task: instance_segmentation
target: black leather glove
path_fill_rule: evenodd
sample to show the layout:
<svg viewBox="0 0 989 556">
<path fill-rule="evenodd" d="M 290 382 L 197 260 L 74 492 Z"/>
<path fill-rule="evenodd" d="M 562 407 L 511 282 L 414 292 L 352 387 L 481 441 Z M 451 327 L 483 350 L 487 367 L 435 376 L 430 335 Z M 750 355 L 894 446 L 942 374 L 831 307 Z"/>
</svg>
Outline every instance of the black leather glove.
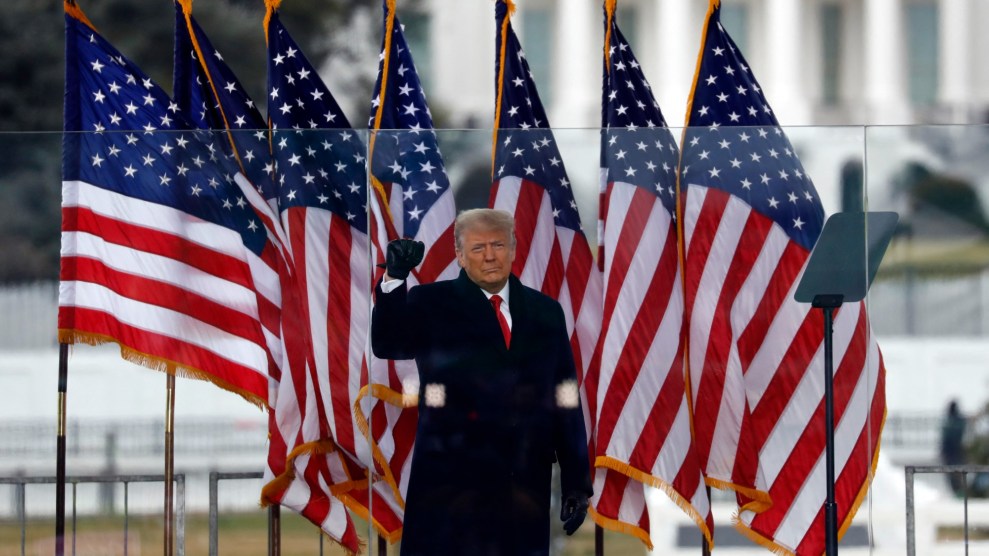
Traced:
<svg viewBox="0 0 989 556">
<path fill-rule="evenodd" d="M 388 243 L 386 253 L 386 263 L 377 265 L 385 268 L 388 276 L 393 279 L 399 279 L 403 280 L 407 278 L 410 271 L 422 262 L 425 249 L 424 243 L 410 239 L 397 239 Z"/>
<path fill-rule="evenodd" d="M 571 493 L 564 497 L 561 510 L 561 519 L 564 523 L 563 527 L 567 535 L 572 535 L 582 524 L 586 517 L 589 504 L 587 494 L 583 492 Z"/>
</svg>

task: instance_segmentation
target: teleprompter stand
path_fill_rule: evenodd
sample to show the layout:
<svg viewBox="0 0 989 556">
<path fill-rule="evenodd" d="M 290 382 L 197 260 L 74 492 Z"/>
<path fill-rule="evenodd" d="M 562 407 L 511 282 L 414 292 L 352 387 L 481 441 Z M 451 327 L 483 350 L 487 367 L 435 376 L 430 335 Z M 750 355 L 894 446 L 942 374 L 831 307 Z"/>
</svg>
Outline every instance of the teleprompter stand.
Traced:
<svg viewBox="0 0 989 556">
<path fill-rule="evenodd" d="M 826 470 L 825 535 L 825 556 L 837 556 L 838 535 L 837 510 L 835 498 L 834 440 L 833 345 L 833 312 L 845 302 L 859 302 L 865 297 L 892 236 L 898 217 L 895 212 L 843 212 L 834 214 L 827 220 L 810 256 L 808 263 L 794 296 L 796 301 L 810 303 L 823 311 L 824 322 Z"/>
</svg>

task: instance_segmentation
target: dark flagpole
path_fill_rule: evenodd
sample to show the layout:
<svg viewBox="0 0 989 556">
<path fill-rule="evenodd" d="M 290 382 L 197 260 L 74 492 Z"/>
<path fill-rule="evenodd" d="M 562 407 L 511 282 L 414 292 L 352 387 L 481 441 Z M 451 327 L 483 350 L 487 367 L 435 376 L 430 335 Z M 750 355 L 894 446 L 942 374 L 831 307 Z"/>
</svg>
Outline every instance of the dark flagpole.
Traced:
<svg viewBox="0 0 989 556">
<path fill-rule="evenodd" d="M 269 513 L 268 526 L 268 556 L 280 556 L 281 552 L 280 548 L 280 535 L 281 531 L 280 522 L 280 506 L 277 504 L 271 504 L 268 508 Z"/>
<path fill-rule="evenodd" d="M 56 556 L 64 556 L 65 512 L 66 458 L 66 408 L 68 343 L 59 343 L 58 382 L 58 410 L 56 470 L 56 511 L 55 524 Z"/>
<path fill-rule="evenodd" d="M 595 523 L 595 556 L 604 556 L 604 529 L 599 525 Z"/>
<path fill-rule="evenodd" d="M 711 550 L 710 545 L 706 537 L 702 534 L 702 541 L 701 539 L 702 547 L 702 556 L 711 556 Z M 705 488 L 708 499 L 710 505 L 711 493 L 711 487 L 706 484 Z M 711 531 L 712 535 L 713 537 L 713 531 Z"/>
<path fill-rule="evenodd" d="M 175 392 L 175 377 L 173 372 L 167 372 L 166 377 L 165 453 L 164 492 L 164 556 L 170 556 L 174 555 L 173 526 L 174 486 L 173 482 L 174 470 L 174 414 Z"/>
<path fill-rule="evenodd" d="M 837 505 L 835 499 L 835 469 L 834 459 L 835 455 L 834 436 L 833 351 L 833 311 L 842 303 L 842 296 L 819 296 L 813 305 L 822 309 L 824 316 L 825 425 L 826 441 L 826 501 L 824 505 L 825 516 L 825 555 L 830 556 L 838 556 L 838 540 Z"/>
</svg>

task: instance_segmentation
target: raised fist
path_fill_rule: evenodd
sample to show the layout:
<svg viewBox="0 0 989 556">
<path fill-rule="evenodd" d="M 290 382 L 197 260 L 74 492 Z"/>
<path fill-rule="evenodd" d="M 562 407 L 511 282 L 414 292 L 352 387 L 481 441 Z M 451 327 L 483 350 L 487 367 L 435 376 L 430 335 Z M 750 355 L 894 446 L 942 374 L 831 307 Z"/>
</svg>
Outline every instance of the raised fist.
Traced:
<svg viewBox="0 0 989 556">
<path fill-rule="evenodd" d="M 403 280 L 407 278 L 410 271 L 422 262 L 425 248 L 424 243 L 410 239 L 398 239 L 389 242 L 387 246 L 385 267 L 388 276 L 393 279 L 399 279 Z"/>
</svg>

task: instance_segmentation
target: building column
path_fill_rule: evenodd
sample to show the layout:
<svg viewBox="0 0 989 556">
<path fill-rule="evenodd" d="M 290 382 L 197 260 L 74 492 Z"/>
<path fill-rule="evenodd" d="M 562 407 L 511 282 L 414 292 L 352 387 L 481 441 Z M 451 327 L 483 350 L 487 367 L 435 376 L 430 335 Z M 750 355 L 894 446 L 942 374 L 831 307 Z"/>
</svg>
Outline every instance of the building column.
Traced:
<svg viewBox="0 0 989 556">
<path fill-rule="evenodd" d="M 910 124 L 913 119 L 910 113 L 906 78 L 907 66 L 903 8 L 900 0 L 865 0 L 865 27 L 864 48 L 865 60 L 864 75 L 865 87 L 864 94 L 866 109 L 866 124 Z"/>
<path fill-rule="evenodd" d="M 578 128 L 598 127 L 600 122 L 601 60 L 599 48 L 602 43 L 603 30 L 600 1 L 595 0 L 557 0 L 555 8 L 554 41 L 552 59 L 559 62 L 553 69 L 553 88 L 555 92 L 552 107 L 547 107 L 551 124 L 555 127 Z"/>
<path fill-rule="evenodd" d="M 972 66 L 973 52 L 970 29 L 972 11 L 969 0 L 941 0 L 938 7 L 939 13 L 939 81 L 938 102 L 950 108 L 950 121 L 954 123 L 965 123 L 969 116 L 968 111 L 972 103 L 970 74 Z"/>
<path fill-rule="evenodd" d="M 494 104 L 492 100 L 494 93 L 493 76 L 495 63 L 495 7 L 493 2 L 450 2 L 446 0 L 430 0 L 428 11 L 433 19 L 430 30 L 432 62 L 436 70 L 433 74 L 433 90 L 425 92 L 432 107 L 443 106 L 457 116 L 452 124 L 456 126 L 490 128 L 493 121 Z"/>
<path fill-rule="evenodd" d="M 662 0 L 653 12 L 655 18 L 652 28 L 657 29 L 651 47 L 658 51 L 658 64 L 649 68 L 646 74 L 652 87 L 653 92 L 670 127 L 679 128 L 686 124 L 685 111 L 695 72 L 706 5 L 699 11 L 690 9 L 692 4 L 703 4 L 690 0 Z"/>
<path fill-rule="evenodd" d="M 764 7 L 764 17 L 766 33 L 766 71 L 757 76 L 763 88 L 764 93 L 782 126 L 812 124 L 810 103 L 807 92 L 804 90 L 806 65 L 800 57 L 810 49 L 799 46 L 806 38 L 802 21 L 803 2 L 791 0 L 766 0 Z"/>
</svg>

